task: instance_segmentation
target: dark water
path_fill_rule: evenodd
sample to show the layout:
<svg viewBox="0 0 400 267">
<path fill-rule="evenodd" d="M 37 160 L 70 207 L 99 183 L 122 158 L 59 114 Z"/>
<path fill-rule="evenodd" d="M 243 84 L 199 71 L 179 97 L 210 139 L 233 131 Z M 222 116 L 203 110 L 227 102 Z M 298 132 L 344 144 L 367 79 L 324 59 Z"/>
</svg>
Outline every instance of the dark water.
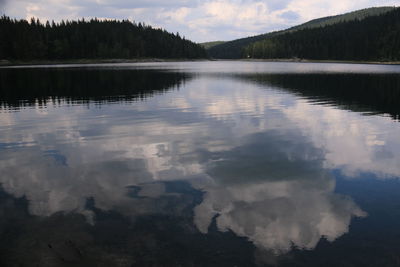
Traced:
<svg viewBox="0 0 400 267">
<path fill-rule="evenodd" d="M 78 65 L 0 69 L 0 266 L 400 266 L 400 67 L 372 65 L 230 62 L 220 62 Z"/>
</svg>

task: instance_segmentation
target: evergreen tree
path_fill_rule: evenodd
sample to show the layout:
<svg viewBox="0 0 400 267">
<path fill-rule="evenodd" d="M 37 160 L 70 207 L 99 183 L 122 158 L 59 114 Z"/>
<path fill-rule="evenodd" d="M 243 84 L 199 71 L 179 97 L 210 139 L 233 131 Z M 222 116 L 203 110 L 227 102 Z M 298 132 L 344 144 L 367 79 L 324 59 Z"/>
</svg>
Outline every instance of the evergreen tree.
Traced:
<svg viewBox="0 0 400 267">
<path fill-rule="evenodd" d="M 400 10 L 399 8 L 382 15 L 368 17 L 362 20 L 354 19 L 355 20 L 309 29 L 303 29 L 293 32 L 273 36 L 246 46 L 243 50 L 243 57 L 260 58 L 298 58 L 322 60 L 324 59 L 335 60 L 372 60 L 381 61 L 400 60 Z"/>
<path fill-rule="evenodd" d="M 235 40 L 216 45 L 209 48 L 208 52 L 211 57 L 218 58 L 295 58 L 297 57 L 309 59 L 366 60 L 399 60 L 399 37 L 400 29 L 398 16 L 399 16 L 400 9 L 393 7 L 381 7 L 359 10 L 341 15 L 316 19 L 300 25 L 284 30 Z"/>
<path fill-rule="evenodd" d="M 119 21 L 115 20 L 100 20 L 96 18 L 89 21 L 83 19 L 76 21 L 63 20 L 59 23 L 47 21 L 43 23 L 33 18 L 29 21 L 12 19 L 4 15 L 0 19 L 0 59 L 19 60 L 48 59 L 76 59 L 125 58 L 123 59 L 148 57 L 167 58 L 206 58 L 205 49 L 199 45 L 180 37 L 179 34 L 173 34 L 161 29 L 156 29 L 141 23 L 137 24 L 126 20 Z"/>
</svg>

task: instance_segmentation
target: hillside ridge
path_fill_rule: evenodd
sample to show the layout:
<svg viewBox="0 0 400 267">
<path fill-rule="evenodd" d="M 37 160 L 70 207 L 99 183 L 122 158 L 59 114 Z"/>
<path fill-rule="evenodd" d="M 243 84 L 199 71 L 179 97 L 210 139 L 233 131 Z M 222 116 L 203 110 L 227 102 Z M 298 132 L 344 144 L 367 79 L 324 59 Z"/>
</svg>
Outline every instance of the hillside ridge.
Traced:
<svg viewBox="0 0 400 267">
<path fill-rule="evenodd" d="M 362 20 L 368 17 L 381 15 L 396 9 L 396 7 L 385 6 L 381 7 L 375 7 L 367 8 L 349 12 L 342 14 L 314 19 L 299 25 L 283 30 L 275 31 L 258 35 L 246 37 L 226 42 L 209 47 L 207 50 L 210 56 L 214 58 L 229 59 L 241 58 L 243 55 L 243 49 L 247 46 L 258 41 L 264 40 L 264 39 L 291 32 L 309 28 L 314 28 L 332 25 L 343 22 L 350 21 L 355 19 Z"/>
</svg>

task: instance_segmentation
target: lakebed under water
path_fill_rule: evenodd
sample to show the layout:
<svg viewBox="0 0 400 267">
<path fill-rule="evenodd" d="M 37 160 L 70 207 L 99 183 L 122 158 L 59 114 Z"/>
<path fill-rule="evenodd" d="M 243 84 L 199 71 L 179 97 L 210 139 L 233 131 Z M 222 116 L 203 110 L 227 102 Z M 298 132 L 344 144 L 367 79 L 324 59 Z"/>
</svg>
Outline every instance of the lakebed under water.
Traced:
<svg viewBox="0 0 400 267">
<path fill-rule="evenodd" d="M 218 61 L 214 62 L 187 62 L 38 66 L 0 68 L 0 266 L 88 266 L 397 266 L 400 262 L 400 66 L 315 63 L 285 63 Z"/>
</svg>

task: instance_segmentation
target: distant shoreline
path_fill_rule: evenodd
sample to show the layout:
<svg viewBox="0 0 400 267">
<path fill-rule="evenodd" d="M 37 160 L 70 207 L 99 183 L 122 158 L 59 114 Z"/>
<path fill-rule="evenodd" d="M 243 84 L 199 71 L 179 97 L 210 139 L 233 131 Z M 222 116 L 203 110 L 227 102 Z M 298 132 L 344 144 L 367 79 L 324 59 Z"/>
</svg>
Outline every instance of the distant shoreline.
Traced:
<svg viewBox="0 0 400 267">
<path fill-rule="evenodd" d="M 0 60 L 0 67 L 27 66 L 43 65 L 80 64 L 97 64 L 130 63 L 141 63 L 164 62 L 178 62 L 201 61 L 233 61 L 256 62 L 276 62 L 299 63 L 331 63 L 354 64 L 363 64 L 386 65 L 400 65 L 400 61 L 362 61 L 340 60 L 319 60 L 297 59 L 257 59 L 253 58 L 233 59 L 176 59 L 151 58 L 140 58 L 136 59 L 87 59 L 65 60 L 40 60 L 22 61 L 18 60 L 14 61 L 4 60 Z"/>
<path fill-rule="evenodd" d="M 15 66 L 20 66 L 49 65 L 72 64 L 92 64 L 125 63 L 140 63 L 163 62 L 175 62 L 198 61 L 210 61 L 210 59 L 179 59 L 149 58 L 139 58 L 135 59 L 82 59 L 60 60 L 33 60 L 29 61 L 13 60 L 0 60 L 0 67 Z"/>
<path fill-rule="evenodd" d="M 284 62 L 305 63 L 333 63 L 354 64 L 365 64 L 384 65 L 400 65 L 400 61 L 361 61 L 341 60 L 319 60 L 299 59 L 261 59 L 251 58 L 249 59 L 237 59 L 240 61 L 261 62 Z"/>
</svg>

